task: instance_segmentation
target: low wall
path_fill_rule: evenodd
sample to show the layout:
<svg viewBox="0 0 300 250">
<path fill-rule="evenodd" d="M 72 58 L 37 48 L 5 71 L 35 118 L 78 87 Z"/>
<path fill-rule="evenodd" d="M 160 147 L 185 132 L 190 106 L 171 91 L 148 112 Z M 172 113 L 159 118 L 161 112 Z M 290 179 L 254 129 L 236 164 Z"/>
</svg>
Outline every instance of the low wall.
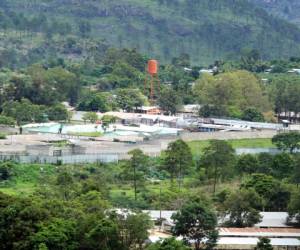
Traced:
<svg viewBox="0 0 300 250">
<path fill-rule="evenodd" d="M 267 138 L 271 138 L 277 134 L 277 130 L 264 130 L 262 131 L 256 131 L 236 132 L 196 132 L 192 133 L 188 132 L 183 132 L 180 136 L 180 138 L 186 141 L 208 140 L 215 139 L 223 140 L 240 139 L 248 139 Z"/>
<path fill-rule="evenodd" d="M 0 155 L 0 161 L 14 161 L 20 163 L 25 163 L 32 164 L 30 163 L 47 164 L 74 164 L 93 163 L 102 162 L 107 163 L 112 162 L 116 162 L 120 159 L 118 154 L 97 154 L 93 155 L 85 154 L 83 155 L 79 155 L 57 156 L 47 156 L 19 155 Z"/>
<path fill-rule="evenodd" d="M 236 148 L 235 151 L 237 155 L 248 154 L 255 154 L 266 153 L 274 155 L 281 153 L 282 151 L 278 150 L 280 149 L 272 148 Z"/>
</svg>

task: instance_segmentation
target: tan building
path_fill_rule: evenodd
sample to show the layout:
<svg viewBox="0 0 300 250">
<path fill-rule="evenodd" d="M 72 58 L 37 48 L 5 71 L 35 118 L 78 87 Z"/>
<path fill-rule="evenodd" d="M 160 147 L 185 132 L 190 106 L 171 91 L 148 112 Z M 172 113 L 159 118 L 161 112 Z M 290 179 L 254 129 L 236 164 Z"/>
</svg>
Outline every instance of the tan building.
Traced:
<svg viewBox="0 0 300 250">
<path fill-rule="evenodd" d="M 141 106 L 143 107 L 138 107 L 135 111 L 135 113 L 138 113 L 152 115 L 157 115 L 161 114 L 161 109 L 157 106 Z"/>
</svg>

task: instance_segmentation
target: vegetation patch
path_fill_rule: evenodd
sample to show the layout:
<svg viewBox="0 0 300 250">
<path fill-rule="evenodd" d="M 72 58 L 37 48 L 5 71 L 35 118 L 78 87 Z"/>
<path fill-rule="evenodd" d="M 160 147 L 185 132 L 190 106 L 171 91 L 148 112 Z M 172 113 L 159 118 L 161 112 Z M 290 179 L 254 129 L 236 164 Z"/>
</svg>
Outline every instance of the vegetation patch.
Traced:
<svg viewBox="0 0 300 250">
<path fill-rule="evenodd" d="M 93 137 L 99 137 L 103 135 L 103 133 L 99 132 L 79 132 L 77 133 L 72 133 L 70 134 L 78 136 Z"/>
<path fill-rule="evenodd" d="M 3 133 L 0 133 L 0 140 L 5 140 L 7 137 L 7 135 Z"/>
<path fill-rule="evenodd" d="M 234 148 L 275 148 L 277 147 L 273 144 L 271 139 L 266 139 L 268 138 L 264 139 L 243 139 L 231 140 L 227 140 L 228 143 Z M 204 140 L 202 141 L 194 141 L 188 142 L 188 144 L 191 148 L 193 155 L 199 155 L 204 148 L 208 146 L 209 142 L 209 140 Z"/>
</svg>

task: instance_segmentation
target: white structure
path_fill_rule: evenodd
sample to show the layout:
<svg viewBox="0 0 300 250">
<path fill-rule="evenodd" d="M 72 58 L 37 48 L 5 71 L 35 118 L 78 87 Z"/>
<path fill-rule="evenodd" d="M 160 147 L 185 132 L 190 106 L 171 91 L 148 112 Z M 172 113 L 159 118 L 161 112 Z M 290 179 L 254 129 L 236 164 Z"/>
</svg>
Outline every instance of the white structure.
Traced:
<svg viewBox="0 0 300 250">
<path fill-rule="evenodd" d="M 275 250 L 283 250 L 287 249 L 292 250 L 300 250 L 300 228 L 292 228 L 285 224 L 288 214 L 284 212 L 261 212 L 262 217 L 262 221 L 251 228 L 227 228 L 219 227 L 219 238 L 217 244 L 216 249 L 241 250 L 249 250 L 254 249 L 260 237 L 266 237 L 270 239 Z M 166 233 L 162 233 L 162 231 L 169 232 L 170 229 L 174 224 L 171 218 L 176 211 L 145 210 L 143 212 L 148 214 L 153 221 L 163 220 L 163 221 L 160 233 L 154 232 L 152 233 L 149 239 L 154 242 L 164 238 L 170 237 L 170 234 Z M 222 223 L 222 219 L 221 221 L 218 223 Z"/>
</svg>

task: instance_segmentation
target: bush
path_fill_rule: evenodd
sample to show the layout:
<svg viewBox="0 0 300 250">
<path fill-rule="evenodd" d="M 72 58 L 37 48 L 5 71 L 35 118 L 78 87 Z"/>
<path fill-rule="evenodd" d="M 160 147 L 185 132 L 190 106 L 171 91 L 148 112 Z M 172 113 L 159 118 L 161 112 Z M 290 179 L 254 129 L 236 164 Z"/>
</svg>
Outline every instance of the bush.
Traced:
<svg viewBox="0 0 300 250">
<path fill-rule="evenodd" d="M 3 162 L 1 163 L 0 164 L 0 181 L 4 181 L 9 179 L 12 176 L 13 172 L 14 164 L 11 162 Z"/>
<path fill-rule="evenodd" d="M 70 117 L 68 110 L 66 109 L 64 105 L 60 104 L 56 104 L 48 109 L 47 112 L 49 120 L 54 121 L 65 121 L 69 119 Z"/>
<path fill-rule="evenodd" d="M 0 133 L 0 140 L 5 140 L 6 138 L 6 134 Z"/>
<path fill-rule="evenodd" d="M 15 125 L 16 122 L 15 121 L 13 118 L 2 115 L 0 115 L 0 124 L 3 125 L 7 125 L 11 126 Z"/>
<path fill-rule="evenodd" d="M 244 110 L 241 119 L 242 117 L 242 121 L 243 120 L 254 122 L 264 122 L 264 117 L 262 113 L 255 108 L 249 108 L 245 110 Z"/>
<path fill-rule="evenodd" d="M 95 123 L 98 119 L 98 115 L 96 113 L 92 112 L 88 112 L 84 114 L 82 118 L 84 121 L 84 122 L 89 121 L 91 123 Z"/>
</svg>

